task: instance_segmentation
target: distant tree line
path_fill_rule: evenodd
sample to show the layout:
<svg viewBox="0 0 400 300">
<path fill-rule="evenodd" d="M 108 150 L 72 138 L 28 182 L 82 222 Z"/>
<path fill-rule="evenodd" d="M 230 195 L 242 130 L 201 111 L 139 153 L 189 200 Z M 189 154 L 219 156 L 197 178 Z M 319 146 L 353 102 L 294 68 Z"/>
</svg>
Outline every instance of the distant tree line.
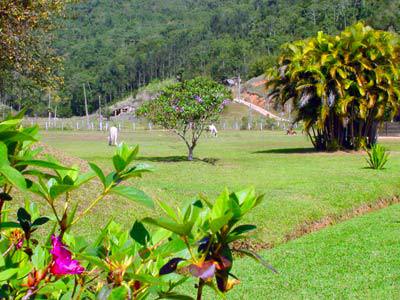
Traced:
<svg viewBox="0 0 400 300">
<path fill-rule="evenodd" d="M 89 0 L 69 5 L 66 18 L 60 18 L 61 29 L 56 32 L 55 39 L 51 44 L 64 59 L 64 71 L 65 85 L 58 92 L 60 115 L 84 115 L 83 84 L 87 88 L 89 111 L 97 110 L 99 104 L 98 97 L 103 101 L 99 103 L 111 102 L 135 91 L 139 87 L 157 79 L 175 77 L 177 73 L 182 72 L 185 78 L 192 78 L 198 75 L 209 75 L 218 81 L 241 74 L 242 78 L 250 78 L 264 72 L 278 54 L 282 44 L 311 36 L 322 30 L 329 34 L 336 34 L 359 20 L 364 20 L 375 28 L 393 31 L 398 31 L 400 26 L 400 1 L 377 0 L 298 0 L 223 0 L 219 1 L 207 0 L 202 1 L 192 0 L 136 0 Z M 43 92 L 36 92 L 31 99 L 32 105 L 42 111 L 47 99 Z"/>
</svg>

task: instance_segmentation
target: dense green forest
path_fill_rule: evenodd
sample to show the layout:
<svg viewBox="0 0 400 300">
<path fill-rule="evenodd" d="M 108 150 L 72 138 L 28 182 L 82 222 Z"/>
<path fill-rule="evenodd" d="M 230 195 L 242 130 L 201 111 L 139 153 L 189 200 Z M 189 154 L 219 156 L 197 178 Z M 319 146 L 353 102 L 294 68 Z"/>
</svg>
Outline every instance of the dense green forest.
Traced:
<svg viewBox="0 0 400 300">
<path fill-rule="evenodd" d="M 219 81 L 239 74 L 246 79 L 264 73 L 267 66 L 273 62 L 283 43 L 310 36 L 321 30 L 330 34 L 337 33 L 358 20 L 362 20 L 376 28 L 396 31 L 400 30 L 400 0 L 217 0 L 86 0 L 68 6 L 66 17 L 59 21 L 61 28 L 55 32 L 52 45 L 64 59 L 64 71 L 65 83 L 61 91 L 54 92 L 54 98 L 59 100 L 59 115 L 84 114 L 83 85 L 85 85 L 88 98 L 90 112 L 98 108 L 98 96 L 109 102 L 120 98 L 153 80 L 173 77 L 182 71 L 184 77 L 189 78 L 199 74 L 210 75 Z M 31 99 L 38 112 L 43 111 L 47 104 L 48 93 L 36 93 L 36 99 Z"/>
</svg>

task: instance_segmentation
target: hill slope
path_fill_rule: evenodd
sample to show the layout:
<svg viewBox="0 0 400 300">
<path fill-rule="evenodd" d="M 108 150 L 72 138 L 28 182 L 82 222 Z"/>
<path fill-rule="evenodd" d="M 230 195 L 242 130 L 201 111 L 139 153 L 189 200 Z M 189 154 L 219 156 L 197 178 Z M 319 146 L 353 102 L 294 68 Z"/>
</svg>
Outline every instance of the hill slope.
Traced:
<svg viewBox="0 0 400 300">
<path fill-rule="evenodd" d="M 62 20 L 63 29 L 58 32 L 55 46 L 65 58 L 66 96 L 72 100 L 69 104 L 74 114 L 83 114 L 83 97 L 82 84 L 86 84 L 88 88 L 90 110 L 95 110 L 97 105 L 97 96 L 101 95 L 108 101 L 121 97 L 156 78 L 163 79 L 173 77 L 182 70 L 187 77 L 202 74 L 210 75 L 216 79 L 221 79 L 239 74 L 248 78 L 263 73 L 266 65 L 270 63 L 282 43 L 309 36 L 321 29 L 329 33 L 335 33 L 359 19 L 365 19 L 376 27 L 395 30 L 399 28 L 400 1 L 380 0 L 342 0 L 334 3 L 328 0 L 315 1 L 305 0 L 218 0 L 87 0 L 69 6 L 68 13 L 69 19 Z"/>
</svg>

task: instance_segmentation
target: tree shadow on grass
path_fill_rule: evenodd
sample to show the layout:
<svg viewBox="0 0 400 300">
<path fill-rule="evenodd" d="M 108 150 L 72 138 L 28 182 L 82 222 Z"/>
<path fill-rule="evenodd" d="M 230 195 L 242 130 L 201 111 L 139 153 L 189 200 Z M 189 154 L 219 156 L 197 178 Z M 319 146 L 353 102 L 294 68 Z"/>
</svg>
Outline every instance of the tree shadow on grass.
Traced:
<svg viewBox="0 0 400 300">
<path fill-rule="evenodd" d="M 138 157 L 137 160 L 141 161 L 160 162 L 168 163 L 183 162 L 189 162 L 187 156 L 167 156 L 165 157 Z M 202 158 L 204 159 L 197 158 L 193 158 L 194 163 L 195 162 L 203 162 L 208 164 L 215 165 L 219 160 L 220 159 L 214 158 Z"/>
<path fill-rule="evenodd" d="M 302 154 L 313 153 L 317 153 L 317 151 L 313 148 L 283 148 L 281 149 L 271 149 L 252 152 L 252 154 Z"/>
</svg>

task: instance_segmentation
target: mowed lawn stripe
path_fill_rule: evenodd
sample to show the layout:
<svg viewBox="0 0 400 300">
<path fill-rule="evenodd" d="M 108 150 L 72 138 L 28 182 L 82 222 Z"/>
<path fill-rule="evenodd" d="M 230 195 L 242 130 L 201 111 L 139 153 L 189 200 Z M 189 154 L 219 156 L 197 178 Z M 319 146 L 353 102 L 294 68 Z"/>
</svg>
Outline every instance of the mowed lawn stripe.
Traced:
<svg viewBox="0 0 400 300">
<path fill-rule="evenodd" d="M 314 153 L 310 147 L 310 143 L 304 136 L 288 137 L 283 132 L 259 131 L 221 131 L 218 138 L 204 137 L 195 152 L 196 157 L 216 160 L 215 165 L 200 161 L 191 163 L 182 161 L 182 156 L 186 155 L 185 145 L 175 136 L 163 131 L 138 131 L 133 133 L 121 133 L 120 140 L 133 144 L 139 144 L 141 161 L 155 166 L 155 172 L 145 175 L 143 179 L 132 181 L 132 184 L 144 190 L 154 198 L 177 205 L 194 198 L 200 193 L 204 193 L 211 197 L 215 197 L 226 187 L 232 190 L 238 190 L 251 185 L 256 187 L 257 191 L 266 195 L 266 200 L 245 221 L 259 225 L 257 236 L 262 241 L 276 244 L 283 241 L 285 235 L 306 222 L 319 220 L 328 215 L 341 215 L 365 203 L 375 202 L 379 198 L 390 198 L 400 193 L 400 183 L 398 172 L 400 165 L 400 153 L 393 150 L 386 170 L 380 171 L 366 169 L 365 153 Z M 66 131 L 43 133 L 45 142 L 71 155 L 96 163 L 106 168 L 111 164 L 110 159 L 115 148 L 107 146 L 107 133 Z M 157 214 L 159 211 L 152 211 L 120 198 L 114 198 L 102 202 L 96 209 L 96 213 L 88 217 L 81 229 L 84 234 L 90 234 L 112 217 L 129 228 L 136 218 L 140 218 L 147 214 Z M 388 148 L 398 150 L 400 141 L 384 141 Z M 90 196 L 90 192 L 84 195 L 77 195 L 77 200 L 84 204 Z"/>
<path fill-rule="evenodd" d="M 232 272 L 244 280 L 243 284 L 238 286 L 231 292 L 229 299 L 400 299 L 400 205 L 394 205 L 384 209 L 364 215 L 306 236 L 261 253 L 279 272 L 278 276 L 263 269 L 253 261 L 246 258 L 238 261 Z"/>
</svg>

